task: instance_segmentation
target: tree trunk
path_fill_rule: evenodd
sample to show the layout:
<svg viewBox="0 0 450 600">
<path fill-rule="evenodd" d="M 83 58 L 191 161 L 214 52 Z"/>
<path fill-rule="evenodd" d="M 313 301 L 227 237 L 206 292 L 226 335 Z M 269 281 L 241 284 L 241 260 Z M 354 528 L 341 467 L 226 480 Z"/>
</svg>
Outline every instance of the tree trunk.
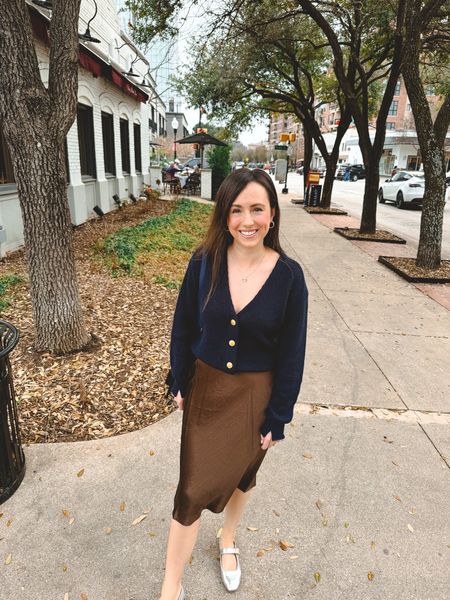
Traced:
<svg viewBox="0 0 450 600">
<path fill-rule="evenodd" d="M 365 164 L 366 176 L 362 212 L 359 233 L 375 233 L 376 229 L 376 223 L 377 201 L 379 182 L 379 158 L 374 158 Z"/>
<path fill-rule="evenodd" d="M 80 298 L 77 283 L 72 238 L 72 227 L 68 205 L 66 175 L 63 139 L 57 139 L 47 136 L 41 143 L 39 148 L 32 143 L 22 152 L 15 152 L 14 168 L 23 218 L 25 239 L 29 268 L 30 288 L 36 335 L 35 345 L 37 350 L 44 350 L 58 354 L 78 350 L 86 346 L 90 339 L 84 327 Z"/>
<path fill-rule="evenodd" d="M 25 242 L 29 266 L 30 288 L 36 335 L 36 348 L 54 353 L 64 353 L 81 349 L 91 340 L 84 326 L 75 270 L 72 239 L 72 230 L 67 198 L 67 188 L 64 149 L 65 136 L 76 115 L 78 76 L 78 21 L 80 0 L 67 0 L 63 3 L 55 2 L 50 26 L 50 56 L 48 89 L 42 83 L 34 44 L 29 10 L 35 10 L 22 0 L 0 0 L 0 55 L 8 58 L 0 71 L 0 113 L 6 142 L 10 151 L 23 219 Z"/>
<path fill-rule="evenodd" d="M 331 199 L 333 187 L 334 185 L 335 175 L 338 157 L 338 153 L 334 151 L 327 157 L 326 163 L 326 170 L 321 201 L 320 206 L 325 209 L 330 208 L 331 204 Z"/>
<path fill-rule="evenodd" d="M 429 269 L 435 269 L 439 267 L 441 262 L 441 257 L 442 235 L 444 211 L 446 188 L 445 180 L 444 155 L 442 151 L 442 160 L 436 164 L 437 169 L 427 169 L 426 178 L 426 188 L 423 203 L 418 251 L 416 261 L 417 266 Z"/>
<path fill-rule="evenodd" d="M 402 71 L 413 113 L 424 167 L 425 185 L 418 251 L 416 261 L 417 266 L 428 269 L 435 269 L 440 266 L 441 258 L 442 232 L 446 190 L 445 179 L 445 156 L 444 151 L 445 139 L 450 119 L 450 104 L 448 95 L 444 100 L 434 123 L 432 119 L 430 108 L 423 87 L 420 68 L 421 36 L 421 2 L 412 0 L 408 2 L 405 37 L 407 42 L 405 46 L 409 48 L 408 55 L 403 64 Z"/>
<path fill-rule="evenodd" d="M 303 128 L 304 132 L 303 134 L 304 136 L 304 166 L 303 171 L 304 185 L 303 183 L 304 189 L 304 198 L 306 194 L 306 186 L 309 173 L 311 165 L 312 157 L 312 138 L 306 127 Z"/>
</svg>

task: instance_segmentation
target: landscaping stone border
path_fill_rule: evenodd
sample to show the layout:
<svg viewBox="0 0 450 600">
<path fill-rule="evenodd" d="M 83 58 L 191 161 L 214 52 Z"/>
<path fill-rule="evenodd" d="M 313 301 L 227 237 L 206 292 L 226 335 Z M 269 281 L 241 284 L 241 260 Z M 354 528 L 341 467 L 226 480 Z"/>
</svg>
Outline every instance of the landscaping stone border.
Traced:
<svg viewBox="0 0 450 600">
<path fill-rule="evenodd" d="M 357 229 L 346 227 L 335 227 L 334 230 L 336 233 L 350 240 L 354 240 L 372 242 L 387 243 L 406 244 L 406 240 L 395 235 L 390 232 L 383 230 L 379 230 L 392 236 L 388 239 L 379 238 L 375 235 L 372 237 L 364 236 L 359 234 L 359 230 Z"/>
<path fill-rule="evenodd" d="M 414 276 L 410 275 L 405 271 L 393 264 L 389 259 L 395 259 L 399 257 L 379 256 L 378 261 L 400 276 L 404 279 L 411 283 L 420 283 L 441 284 L 450 283 L 450 277 L 434 277 Z M 450 263 L 450 261 L 441 261 L 443 262 Z"/>
<path fill-rule="evenodd" d="M 305 206 L 304 209 L 307 212 L 311 214 L 327 214 L 339 216 L 345 216 L 349 213 L 345 211 L 340 209 L 335 208 L 325 209 L 318 207 Z"/>
</svg>

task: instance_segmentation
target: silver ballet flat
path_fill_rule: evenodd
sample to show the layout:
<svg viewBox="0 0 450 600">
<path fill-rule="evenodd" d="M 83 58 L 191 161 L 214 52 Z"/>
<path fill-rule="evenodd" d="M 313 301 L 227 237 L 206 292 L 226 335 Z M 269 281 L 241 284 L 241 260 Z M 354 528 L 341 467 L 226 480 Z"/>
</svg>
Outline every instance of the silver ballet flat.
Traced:
<svg viewBox="0 0 450 600">
<path fill-rule="evenodd" d="M 185 593 L 183 587 L 181 587 L 180 593 L 178 597 L 178 600 L 185 600 Z"/>
<path fill-rule="evenodd" d="M 227 590 L 231 592 L 237 590 L 240 584 L 241 574 L 240 562 L 239 557 L 240 552 L 235 543 L 233 548 L 220 548 L 220 567 L 222 579 L 224 585 Z M 236 556 L 237 569 L 230 571 L 224 571 L 222 564 L 222 556 L 226 554 L 232 554 Z"/>
</svg>

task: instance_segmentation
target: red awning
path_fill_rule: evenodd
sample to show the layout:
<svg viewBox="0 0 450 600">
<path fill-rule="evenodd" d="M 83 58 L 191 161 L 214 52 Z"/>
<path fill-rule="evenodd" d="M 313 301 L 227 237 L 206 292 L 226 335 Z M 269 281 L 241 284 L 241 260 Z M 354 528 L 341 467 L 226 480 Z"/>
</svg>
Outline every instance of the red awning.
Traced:
<svg viewBox="0 0 450 600">
<path fill-rule="evenodd" d="M 83 47 L 80 47 L 79 56 L 79 63 L 85 68 L 94 74 L 95 77 L 99 77 L 102 73 L 102 63 L 101 59 L 97 59 L 90 55 L 85 51 Z"/>
<path fill-rule="evenodd" d="M 127 94 L 144 103 L 148 100 L 149 96 L 136 86 L 129 81 L 114 68 L 115 67 L 110 66 L 110 78 L 112 82 L 123 90 Z"/>
<path fill-rule="evenodd" d="M 130 96 L 143 103 L 146 103 L 149 97 L 146 93 L 129 81 L 118 71 L 111 66 L 105 61 L 87 48 L 80 44 L 79 49 L 79 63 L 96 77 L 103 76 L 111 81 L 125 93 Z M 39 11 L 35 7 L 29 6 L 32 25 L 34 35 L 49 46 L 49 34 L 48 36 L 49 23 L 48 19 Z"/>
</svg>

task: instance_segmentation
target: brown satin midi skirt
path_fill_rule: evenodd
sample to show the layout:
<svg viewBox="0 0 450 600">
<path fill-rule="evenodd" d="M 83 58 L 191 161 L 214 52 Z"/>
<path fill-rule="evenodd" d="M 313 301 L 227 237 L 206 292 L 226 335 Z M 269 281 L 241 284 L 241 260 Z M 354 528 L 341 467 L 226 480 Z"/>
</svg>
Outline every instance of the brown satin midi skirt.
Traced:
<svg viewBox="0 0 450 600">
<path fill-rule="evenodd" d="M 222 512 L 236 487 L 245 492 L 255 486 L 257 472 L 266 454 L 261 448 L 260 429 L 265 417 L 265 410 L 270 399 L 272 387 L 272 372 L 244 372 L 232 374 L 223 372 L 198 359 L 195 363 L 195 370 L 185 397 L 182 426 L 180 462 L 180 477 L 174 500 L 173 518 L 183 525 L 190 525 L 199 518 L 203 509 L 217 513 Z"/>
</svg>

